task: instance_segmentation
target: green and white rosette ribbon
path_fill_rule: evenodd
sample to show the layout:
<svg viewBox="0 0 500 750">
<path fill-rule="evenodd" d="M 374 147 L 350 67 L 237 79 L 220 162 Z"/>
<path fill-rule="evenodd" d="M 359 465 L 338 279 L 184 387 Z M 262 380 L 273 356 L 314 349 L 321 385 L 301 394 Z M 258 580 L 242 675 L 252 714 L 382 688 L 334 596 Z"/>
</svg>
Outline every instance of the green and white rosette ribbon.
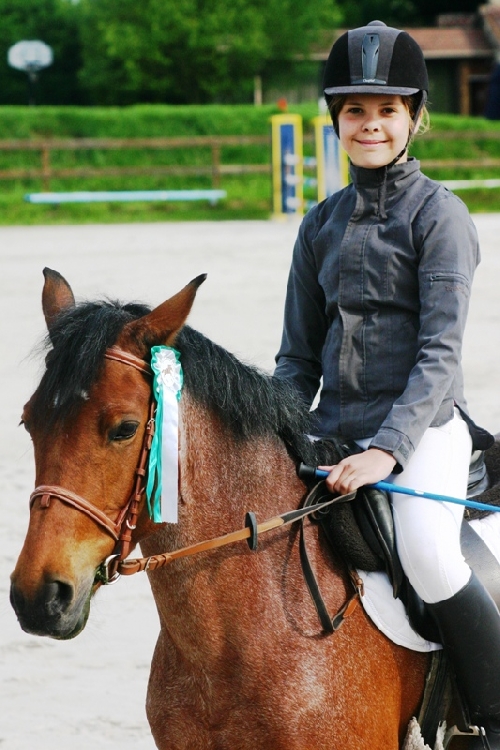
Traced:
<svg viewBox="0 0 500 750">
<path fill-rule="evenodd" d="M 151 349 L 152 355 L 151 365 L 153 372 L 153 393 L 157 403 L 155 422 L 155 431 L 150 452 L 148 478 L 146 489 L 148 508 L 151 519 L 157 523 L 165 522 L 178 523 L 178 463 L 179 441 L 178 405 L 180 400 L 183 382 L 183 376 L 179 352 L 170 346 L 156 346 Z"/>
</svg>

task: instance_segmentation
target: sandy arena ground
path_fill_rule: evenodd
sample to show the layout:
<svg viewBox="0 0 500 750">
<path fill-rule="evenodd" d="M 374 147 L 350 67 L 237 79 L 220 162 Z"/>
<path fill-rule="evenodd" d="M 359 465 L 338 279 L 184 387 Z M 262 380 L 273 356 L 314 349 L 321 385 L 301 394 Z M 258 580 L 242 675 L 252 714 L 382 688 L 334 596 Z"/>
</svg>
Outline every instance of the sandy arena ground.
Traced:
<svg viewBox="0 0 500 750">
<path fill-rule="evenodd" d="M 297 223 L 249 222 L 61 227 L 0 227 L 1 405 L 0 463 L 2 528 L 0 554 L 0 748 L 7 750 L 153 750 L 154 746 L 145 715 L 144 704 L 149 667 L 158 628 L 157 617 L 145 575 L 138 575 L 98 592 L 86 630 L 73 641 L 61 643 L 25 635 L 20 629 L 8 600 L 9 577 L 21 547 L 28 522 L 28 498 L 33 486 L 33 462 L 29 437 L 18 425 L 21 410 L 41 374 L 40 358 L 29 356 L 45 333 L 40 304 L 44 265 L 60 271 L 72 285 L 77 298 L 109 297 L 158 304 L 200 273 L 208 272 L 208 279 L 200 289 L 190 323 L 246 360 L 270 370 L 279 341 L 286 280 Z M 482 247 L 483 261 L 477 272 L 464 353 L 468 400 L 474 419 L 495 433 L 500 430 L 500 350 L 498 345 L 500 326 L 500 214 L 475 216 Z"/>
</svg>

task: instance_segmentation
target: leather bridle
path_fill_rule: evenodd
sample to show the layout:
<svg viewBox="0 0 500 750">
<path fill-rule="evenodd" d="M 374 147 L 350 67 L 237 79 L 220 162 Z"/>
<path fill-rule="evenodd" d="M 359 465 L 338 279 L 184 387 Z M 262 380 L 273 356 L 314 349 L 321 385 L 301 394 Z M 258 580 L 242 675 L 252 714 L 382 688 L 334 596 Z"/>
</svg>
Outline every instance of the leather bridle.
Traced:
<svg viewBox="0 0 500 750">
<path fill-rule="evenodd" d="M 120 510 L 116 519 L 112 519 L 89 501 L 73 492 L 56 485 L 40 485 L 34 489 L 30 497 L 30 509 L 38 498 L 40 498 L 40 509 L 48 509 L 53 498 L 83 513 L 114 539 L 116 543 L 114 551 L 103 564 L 105 572 L 100 578 L 101 582 L 109 583 L 116 579 L 119 562 L 125 559 L 129 553 L 132 545 L 132 533 L 136 527 L 138 517 L 144 497 L 146 484 L 147 464 L 155 427 L 154 417 L 156 405 L 154 398 L 151 398 L 143 442 L 135 474 L 133 490 L 125 506 Z M 151 367 L 143 360 L 130 353 L 112 346 L 106 351 L 105 358 L 130 366 L 142 373 L 152 376 Z"/>
<path fill-rule="evenodd" d="M 156 403 L 153 395 L 150 400 L 149 413 L 138 463 L 135 473 L 134 487 L 128 501 L 114 520 L 84 498 L 58 485 L 39 485 L 30 496 L 30 509 L 38 497 L 40 498 L 40 509 L 49 508 L 52 497 L 80 511 L 113 537 L 116 543 L 114 551 L 97 569 L 95 581 L 104 584 L 112 583 L 122 575 L 129 575 L 146 570 L 152 571 L 165 566 L 176 559 L 246 540 L 252 550 L 257 550 L 258 535 L 304 519 L 334 503 L 351 501 L 356 493 L 338 497 L 331 496 L 328 500 L 310 505 L 308 501 L 312 493 L 301 508 L 286 512 L 258 524 L 254 513 L 248 512 L 245 519 L 245 527 L 237 531 L 176 550 L 142 558 L 125 560 L 132 547 L 132 536 L 145 494 L 148 458 L 154 433 Z M 348 573 L 354 592 L 345 602 L 333 618 L 328 613 L 309 562 L 301 527 L 301 561 L 304 575 L 321 623 L 325 631 L 331 633 L 335 632 L 347 617 L 354 612 L 363 593 L 363 583 L 356 571 L 349 568 Z M 143 360 L 116 347 L 112 347 L 105 352 L 105 358 L 133 367 L 142 373 L 152 376 L 151 367 Z"/>
</svg>

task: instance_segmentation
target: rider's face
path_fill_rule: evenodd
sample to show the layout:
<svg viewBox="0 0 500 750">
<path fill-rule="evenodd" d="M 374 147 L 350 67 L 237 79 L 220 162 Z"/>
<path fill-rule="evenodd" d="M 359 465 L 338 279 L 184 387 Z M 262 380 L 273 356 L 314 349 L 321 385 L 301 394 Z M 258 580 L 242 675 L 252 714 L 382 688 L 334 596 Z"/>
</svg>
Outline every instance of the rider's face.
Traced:
<svg viewBox="0 0 500 750">
<path fill-rule="evenodd" d="M 377 168 L 390 164 L 407 145 L 412 122 L 408 109 L 399 95 L 351 94 L 347 96 L 338 117 L 338 129 L 341 143 L 354 165 L 366 168 Z M 398 161 L 403 162 L 407 160 L 406 150 Z"/>
</svg>

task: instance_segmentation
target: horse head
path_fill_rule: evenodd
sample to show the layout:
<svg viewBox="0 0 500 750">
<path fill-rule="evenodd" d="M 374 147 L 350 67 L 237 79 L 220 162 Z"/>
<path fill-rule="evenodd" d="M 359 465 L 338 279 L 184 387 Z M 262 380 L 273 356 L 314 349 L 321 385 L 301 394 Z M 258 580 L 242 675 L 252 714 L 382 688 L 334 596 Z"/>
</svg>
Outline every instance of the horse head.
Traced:
<svg viewBox="0 0 500 750">
<path fill-rule="evenodd" d="M 28 632 L 63 639 L 75 637 L 84 627 L 89 614 L 91 597 L 102 583 L 102 562 L 126 544 L 128 550 L 150 531 L 152 526 L 144 509 L 141 468 L 137 472 L 148 426 L 151 380 L 148 363 L 152 346 L 173 343 L 188 316 L 198 288 L 206 276 L 199 276 L 177 294 L 152 310 L 137 304 L 123 306 L 110 302 L 76 304 L 71 287 L 59 273 L 45 268 L 42 306 L 48 330 L 49 351 L 46 358 L 46 369 L 38 388 L 23 409 L 22 421 L 33 441 L 36 472 L 36 488 L 32 496 L 29 526 L 24 545 L 12 576 L 11 601 L 23 629 Z M 116 356 L 107 356 L 111 346 Z"/>
</svg>

